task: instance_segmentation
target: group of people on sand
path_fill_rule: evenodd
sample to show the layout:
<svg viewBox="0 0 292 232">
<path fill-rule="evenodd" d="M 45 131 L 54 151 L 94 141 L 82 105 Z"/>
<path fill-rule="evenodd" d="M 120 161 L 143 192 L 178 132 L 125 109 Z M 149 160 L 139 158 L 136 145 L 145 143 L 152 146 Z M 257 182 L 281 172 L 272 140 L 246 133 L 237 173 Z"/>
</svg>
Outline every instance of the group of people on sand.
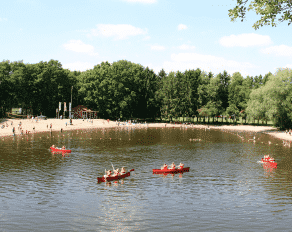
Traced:
<svg viewBox="0 0 292 232">
<path fill-rule="evenodd" d="M 275 159 L 274 158 L 269 156 L 270 155 L 264 155 L 264 158 L 262 158 L 263 163 L 264 162 L 270 162 L 274 163 L 275 161 Z"/>
<path fill-rule="evenodd" d="M 113 169 L 113 175 L 111 170 L 106 171 L 106 175 L 105 173 L 104 177 L 108 177 L 112 176 L 113 177 L 125 174 L 126 173 L 126 169 L 123 167 L 122 167 L 120 172 L 119 168 L 115 169 Z"/>
<path fill-rule="evenodd" d="M 168 169 L 168 165 L 166 164 L 164 164 L 161 168 L 161 170 Z M 175 169 L 176 165 L 175 167 L 174 161 L 170 166 L 169 170 L 170 169 Z M 184 164 L 180 163 L 179 167 L 178 168 L 178 169 L 182 169 L 184 166 Z"/>
</svg>

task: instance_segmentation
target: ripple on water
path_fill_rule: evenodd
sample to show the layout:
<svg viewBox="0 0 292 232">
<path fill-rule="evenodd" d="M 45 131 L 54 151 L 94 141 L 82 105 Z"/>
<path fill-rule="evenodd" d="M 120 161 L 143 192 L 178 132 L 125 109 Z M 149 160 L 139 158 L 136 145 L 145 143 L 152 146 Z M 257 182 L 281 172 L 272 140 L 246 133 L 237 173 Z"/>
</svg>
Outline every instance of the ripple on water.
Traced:
<svg viewBox="0 0 292 232">
<path fill-rule="evenodd" d="M 68 132 L 67 136 L 58 137 L 56 131 L 49 139 L 27 136 L 27 141 L 20 139 L 1 141 L 2 151 L 0 155 L 0 194 L 1 198 L 0 223 L 4 230 L 17 230 L 30 231 L 33 225 L 35 230 L 76 231 L 114 230 L 129 231 L 141 230 L 148 231 L 167 231 L 172 230 L 189 231 L 194 228 L 199 231 L 232 231 L 237 227 L 244 231 L 269 230 L 290 231 L 289 221 L 292 209 L 286 206 L 291 204 L 291 164 L 290 151 L 283 147 L 240 142 L 237 135 L 217 131 L 169 129 L 148 129 L 139 130 L 116 130 L 92 131 L 88 130 L 84 133 Z M 115 168 L 125 166 L 129 169 L 135 169 L 131 176 L 117 182 L 97 184 L 96 177 L 104 174 L 104 169 L 111 169 L 113 164 Z M 173 162 L 177 164 L 181 162 L 190 167 L 190 172 L 176 175 L 153 175 L 151 170 Z M 279 161 L 277 170 L 265 170 L 257 161 L 267 153 L 272 155 Z M 51 144 L 64 145 L 72 149 L 72 153 L 65 157 L 57 154 L 52 155 L 48 149 Z M 264 134 L 259 136 L 262 143 L 272 139 Z M 188 138 L 203 139 L 199 142 L 190 142 Z M 252 135 L 241 133 L 240 136 L 247 137 Z"/>
</svg>

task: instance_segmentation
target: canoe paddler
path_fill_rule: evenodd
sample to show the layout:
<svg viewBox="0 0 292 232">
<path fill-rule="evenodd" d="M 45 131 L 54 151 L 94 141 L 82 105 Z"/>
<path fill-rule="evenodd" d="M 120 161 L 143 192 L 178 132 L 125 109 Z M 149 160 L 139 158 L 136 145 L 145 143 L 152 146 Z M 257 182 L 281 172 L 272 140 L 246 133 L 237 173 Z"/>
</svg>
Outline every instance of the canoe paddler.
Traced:
<svg viewBox="0 0 292 232">
<path fill-rule="evenodd" d="M 115 171 L 114 169 L 114 176 L 120 175 L 119 174 L 119 169 L 118 167 Z"/>
<path fill-rule="evenodd" d="M 170 167 L 170 169 L 175 169 L 175 165 L 174 162 L 173 162 Z"/>
<path fill-rule="evenodd" d="M 269 159 L 270 161 L 270 159 L 269 155 L 265 155 L 264 158 L 264 159 L 268 161 Z"/>
<path fill-rule="evenodd" d="M 126 171 L 124 167 L 122 167 L 121 170 L 121 174 L 124 174 Z"/>
<path fill-rule="evenodd" d="M 61 148 L 65 150 L 66 149 L 65 146 L 61 146 L 63 147 Z"/>
<path fill-rule="evenodd" d="M 55 145 L 52 145 L 52 148 L 55 148 Z"/>
<path fill-rule="evenodd" d="M 182 169 L 184 168 L 184 164 L 180 163 L 179 168 Z"/>
<path fill-rule="evenodd" d="M 161 170 L 166 169 L 167 169 L 168 165 L 166 164 L 164 164 L 161 168 Z"/>
<path fill-rule="evenodd" d="M 106 173 L 105 177 L 109 177 L 111 174 L 111 170 L 107 170 L 109 171 L 106 171 Z"/>
</svg>

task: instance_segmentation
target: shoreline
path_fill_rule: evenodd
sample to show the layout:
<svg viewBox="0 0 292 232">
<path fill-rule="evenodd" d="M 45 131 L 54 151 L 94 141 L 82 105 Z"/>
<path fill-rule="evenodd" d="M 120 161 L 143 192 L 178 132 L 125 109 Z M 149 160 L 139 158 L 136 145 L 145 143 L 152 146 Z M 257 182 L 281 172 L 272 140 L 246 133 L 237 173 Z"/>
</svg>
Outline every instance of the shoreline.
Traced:
<svg viewBox="0 0 292 232">
<path fill-rule="evenodd" d="M 229 130 L 237 132 L 245 132 L 264 133 L 272 136 L 282 140 L 292 141 L 292 136 L 284 132 L 270 126 L 261 126 L 239 125 L 236 126 L 232 125 L 217 125 L 219 126 L 196 124 L 189 125 L 181 124 L 157 123 L 137 123 L 139 124 L 134 123 L 120 122 L 119 126 L 117 121 L 108 121 L 104 119 L 94 119 L 90 120 L 84 119 L 72 119 L 72 125 L 70 125 L 70 119 L 56 119 L 38 120 L 38 121 L 30 119 L 3 119 L 0 123 L 0 137 L 8 137 L 13 136 L 12 128 L 15 127 L 15 136 L 21 135 L 21 130 L 23 131 L 23 135 L 25 135 L 27 130 L 31 134 L 35 133 L 57 131 L 64 131 L 84 129 L 109 128 L 133 127 L 136 128 L 145 128 L 149 127 L 154 128 L 178 128 L 182 127 L 187 128 L 192 128 L 210 130 Z M 22 130 L 18 129 L 18 125 L 21 121 L 21 125 Z M 2 125 L 6 126 L 2 130 Z M 52 129 L 49 128 L 52 123 Z"/>
</svg>

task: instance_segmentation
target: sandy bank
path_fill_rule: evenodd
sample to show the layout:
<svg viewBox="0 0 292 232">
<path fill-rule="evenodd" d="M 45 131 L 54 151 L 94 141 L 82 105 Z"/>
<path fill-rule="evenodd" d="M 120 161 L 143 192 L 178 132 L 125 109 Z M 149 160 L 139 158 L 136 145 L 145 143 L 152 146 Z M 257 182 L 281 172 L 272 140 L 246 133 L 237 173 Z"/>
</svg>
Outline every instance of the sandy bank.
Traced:
<svg viewBox="0 0 292 232">
<path fill-rule="evenodd" d="M 257 132 L 255 133 L 261 132 L 272 136 L 282 140 L 288 141 L 292 141 L 292 136 L 288 134 L 290 133 L 285 133 L 284 131 L 280 131 L 277 129 L 273 127 L 269 126 L 257 126 L 245 125 L 241 125 L 233 126 L 226 125 L 222 126 L 210 126 L 211 129 L 217 129 L 226 130 L 246 132 Z"/>
<path fill-rule="evenodd" d="M 115 121 L 109 121 L 102 119 L 85 120 L 79 119 L 73 119 L 72 125 L 70 125 L 70 119 L 59 119 L 37 120 L 39 121 L 28 119 L 8 119 L 0 121 L 0 137 L 5 136 L 13 136 L 12 128 L 15 127 L 15 135 L 20 135 L 23 130 L 23 134 L 30 133 L 57 131 L 75 130 L 80 129 L 105 128 L 124 127 L 130 127 L 141 128 L 152 127 L 177 128 L 181 127 L 188 128 L 208 129 L 213 130 L 215 129 L 248 132 L 262 132 L 278 138 L 283 140 L 287 140 L 292 141 L 292 136 L 281 131 L 277 131 L 277 129 L 269 126 L 255 126 L 245 125 L 231 126 L 227 125 L 219 126 L 197 125 L 170 124 L 164 123 L 149 123 L 145 124 L 143 123 L 139 124 L 122 122 L 118 123 Z M 2 125 L 6 126 L 2 130 Z M 21 121 L 21 125 L 19 128 L 18 126 Z M 49 126 L 52 125 L 52 128 Z"/>
</svg>

